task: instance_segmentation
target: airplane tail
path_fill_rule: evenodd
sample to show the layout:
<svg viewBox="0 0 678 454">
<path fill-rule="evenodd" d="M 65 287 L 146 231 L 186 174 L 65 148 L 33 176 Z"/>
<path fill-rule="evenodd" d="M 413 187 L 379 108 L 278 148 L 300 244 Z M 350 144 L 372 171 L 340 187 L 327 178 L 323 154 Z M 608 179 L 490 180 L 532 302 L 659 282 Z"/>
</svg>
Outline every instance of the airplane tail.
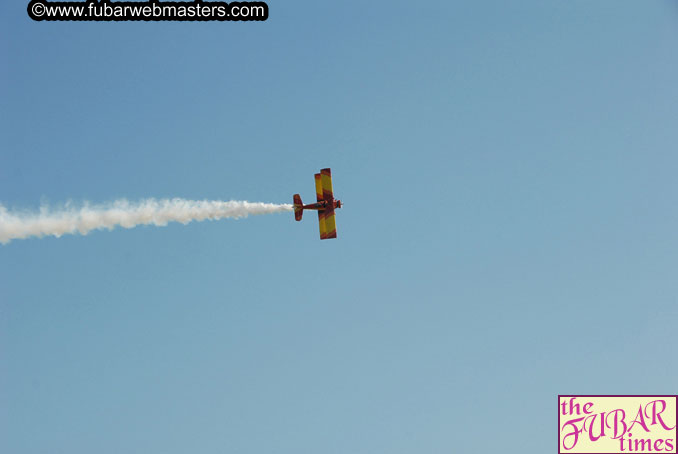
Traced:
<svg viewBox="0 0 678 454">
<path fill-rule="evenodd" d="M 296 221 L 300 221 L 302 220 L 303 210 L 303 206 L 301 198 L 299 194 L 295 194 L 293 197 L 294 205 L 293 204 L 294 209 L 295 219 Z"/>
</svg>

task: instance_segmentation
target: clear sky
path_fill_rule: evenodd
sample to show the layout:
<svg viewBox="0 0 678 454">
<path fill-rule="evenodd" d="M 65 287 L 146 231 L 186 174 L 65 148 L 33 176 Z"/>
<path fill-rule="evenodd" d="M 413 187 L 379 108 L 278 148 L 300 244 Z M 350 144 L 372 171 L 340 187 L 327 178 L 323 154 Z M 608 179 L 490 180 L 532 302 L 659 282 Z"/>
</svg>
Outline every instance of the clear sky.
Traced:
<svg viewBox="0 0 678 454">
<path fill-rule="evenodd" d="M 291 213 L 250 218 L 15 241 L 0 248 L 0 451 L 7 453 L 254 453 L 335 454 L 488 452 L 555 453 L 558 393 L 644 394 L 677 392 L 678 254 L 678 6 L 675 1 L 299 1 L 270 0 L 270 20 L 256 23 L 38 23 L 28 19 L 25 0 L 0 2 L 0 202 L 9 209 L 37 209 L 42 203 L 105 202 L 121 198 L 174 197 L 291 203 L 292 193 L 313 200 L 313 172 L 331 166 L 336 195 L 346 203 L 337 216 L 339 240 L 320 241 L 313 216 L 295 224 Z"/>
</svg>

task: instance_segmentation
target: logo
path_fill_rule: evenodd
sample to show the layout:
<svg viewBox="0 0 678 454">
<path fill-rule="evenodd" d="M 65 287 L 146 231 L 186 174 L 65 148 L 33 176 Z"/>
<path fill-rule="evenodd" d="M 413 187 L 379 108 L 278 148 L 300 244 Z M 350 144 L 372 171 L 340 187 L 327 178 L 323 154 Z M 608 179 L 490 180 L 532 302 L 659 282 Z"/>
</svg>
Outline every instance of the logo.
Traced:
<svg viewBox="0 0 678 454">
<path fill-rule="evenodd" d="M 678 395 L 628 395 L 558 395 L 558 453 L 597 454 L 642 453 L 677 453 L 678 431 L 677 427 L 678 413 Z"/>
</svg>

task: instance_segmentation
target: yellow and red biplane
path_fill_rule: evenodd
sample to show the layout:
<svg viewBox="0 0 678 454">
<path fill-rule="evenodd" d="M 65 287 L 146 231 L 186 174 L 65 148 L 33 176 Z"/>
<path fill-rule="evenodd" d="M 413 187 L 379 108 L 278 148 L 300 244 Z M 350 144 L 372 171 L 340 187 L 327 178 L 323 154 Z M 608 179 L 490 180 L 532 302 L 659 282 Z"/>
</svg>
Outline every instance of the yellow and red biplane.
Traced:
<svg viewBox="0 0 678 454">
<path fill-rule="evenodd" d="M 301 221 L 304 209 L 318 211 L 318 215 L 320 235 L 320 240 L 337 238 L 335 216 L 335 209 L 341 208 L 342 204 L 340 200 L 335 200 L 333 194 L 332 181 L 330 168 L 325 168 L 315 175 L 315 180 L 317 203 L 307 205 L 303 205 L 300 195 L 296 193 L 293 197 L 295 218 L 296 221 Z"/>
</svg>

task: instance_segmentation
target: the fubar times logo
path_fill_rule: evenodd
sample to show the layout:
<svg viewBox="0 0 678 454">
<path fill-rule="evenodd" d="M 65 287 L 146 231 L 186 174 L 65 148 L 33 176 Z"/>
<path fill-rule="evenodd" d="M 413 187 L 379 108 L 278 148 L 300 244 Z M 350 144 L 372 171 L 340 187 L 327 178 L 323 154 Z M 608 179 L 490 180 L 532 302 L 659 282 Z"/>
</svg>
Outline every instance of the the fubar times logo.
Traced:
<svg viewBox="0 0 678 454">
<path fill-rule="evenodd" d="M 678 395 L 558 395 L 558 453 L 595 454 L 642 453 L 677 453 L 678 430 L 676 423 L 678 419 Z"/>
</svg>

